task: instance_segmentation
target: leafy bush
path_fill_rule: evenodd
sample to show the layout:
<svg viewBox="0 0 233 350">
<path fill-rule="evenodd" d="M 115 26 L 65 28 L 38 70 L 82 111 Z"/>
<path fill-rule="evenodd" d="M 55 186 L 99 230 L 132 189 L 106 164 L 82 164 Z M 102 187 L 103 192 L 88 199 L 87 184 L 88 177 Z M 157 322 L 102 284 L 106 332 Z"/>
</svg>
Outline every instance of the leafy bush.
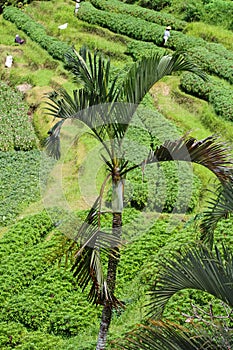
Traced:
<svg viewBox="0 0 233 350">
<path fill-rule="evenodd" d="M 202 20 L 207 23 L 221 26 L 227 29 L 232 30 L 233 30 L 233 5 L 232 1 L 214 0 L 208 2 L 208 3 L 204 5 L 204 13 L 202 17 Z"/>
<path fill-rule="evenodd" d="M 201 18 L 203 10 L 203 4 L 201 0 L 198 0 L 194 2 L 191 0 L 186 0 L 185 2 L 177 0 L 173 0 L 172 3 L 172 12 L 177 15 L 185 21 L 190 22 L 197 21 Z"/>
<path fill-rule="evenodd" d="M 28 108 L 26 104 L 23 100 L 23 97 L 21 93 L 10 88 L 6 83 L 0 82 L 0 138 L 0 151 L 19 150 L 30 150 L 36 148 L 37 140 L 32 124 L 29 119 L 28 113 Z"/>
<path fill-rule="evenodd" d="M 0 182 L 0 226 L 8 225 L 14 221 L 19 213 L 27 206 L 31 203 L 40 199 L 40 181 L 46 174 L 49 169 L 49 165 L 44 165 L 42 169 L 43 154 L 39 151 L 30 151 L 26 152 L 20 151 L 17 152 L 13 151 L 11 152 L 0 152 L 0 163 L 1 169 Z"/>
<path fill-rule="evenodd" d="M 141 59 L 141 58 L 146 56 L 150 56 L 151 54 L 158 53 L 160 54 L 164 52 L 164 49 L 158 47 L 153 44 L 154 43 L 140 41 L 134 40 L 132 40 L 128 43 L 127 48 L 125 53 L 131 56 L 135 61 Z"/>
<path fill-rule="evenodd" d="M 26 5 L 32 2 L 32 0 L 11 0 L 5 1 L 1 0 L 0 3 L 0 14 L 2 14 L 4 8 L 8 6 L 12 6 L 21 8 Z"/>
<path fill-rule="evenodd" d="M 151 9 L 158 11 L 159 11 L 168 6 L 171 4 L 171 0 L 140 0 L 136 3 L 138 3 L 138 5 Z"/>
<path fill-rule="evenodd" d="M 226 59 L 217 53 L 210 52 L 207 48 L 203 47 L 199 47 L 199 48 L 194 47 L 187 50 L 188 54 L 191 56 L 192 60 L 208 73 L 212 74 L 225 79 L 231 83 L 233 83 L 233 76 L 232 72 L 233 62 L 233 57 Z"/>
<path fill-rule="evenodd" d="M 181 162 L 177 163 L 165 162 L 162 164 L 146 165 L 144 169 L 138 168 L 128 173 L 125 184 L 125 203 L 138 210 L 146 210 L 169 213 L 174 211 L 177 213 L 192 212 L 196 206 L 198 201 L 200 186 L 200 182 L 196 176 L 192 174 L 192 171 L 188 165 Z M 177 139 L 179 134 L 177 129 L 158 112 L 150 110 L 147 106 L 146 110 L 143 107 L 139 114 L 142 125 L 130 126 L 127 131 L 125 139 L 123 143 L 125 157 L 132 165 L 139 164 L 146 158 L 150 150 L 151 142 L 154 148 L 162 144 L 165 139 Z M 110 205 L 111 199 L 111 189 L 107 198 L 107 205 Z"/>
<path fill-rule="evenodd" d="M 190 73 L 185 73 L 181 78 L 181 87 L 185 92 L 190 93 L 198 97 L 208 101 L 212 104 L 216 114 L 228 120 L 233 121 L 233 92 L 231 86 L 227 86 L 227 85 L 211 79 L 209 83 L 205 83 L 198 77 Z"/>
<path fill-rule="evenodd" d="M 99 310 L 89 304 L 85 296 L 76 286 L 73 279 L 68 265 L 66 271 L 63 263 L 61 269 L 56 262 L 57 255 L 64 238 L 60 233 L 54 230 L 54 225 L 46 211 L 40 213 L 26 218 L 20 221 L 6 232 L 0 242 L 0 254 L 2 263 L 0 267 L 1 303 L 2 310 L 0 318 L 0 324 L 4 324 L 9 323 L 8 329 L 4 326 L 4 332 L 0 333 L 0 347 L 14 342 L 18 343 L 29 336 L 26 331 L 39 331 L 44 333 L 44 338 L 48 334 L 62 336 L 73 336 L 85 331 L 88 326 L 98 321 Z M 14 328 L 10 330 L 9 326 L 14 323 Z"/>
<path fill-rule="evenodd" d="M 95 9 L 94 6 L 89 3 L 84 2 L 80 8 L 78 13 L 78 17 L 83 20 L 89 23 L 96 24 L 109 29 L 117 33 L 123 34 L 135 39 L 140 40 L 151 41 L 157 43 L 162 43 L 162 39 L 163 35 L 164 27 L 161 26 L 154 23 L 149 22 L 142 19 L 135 18 L 132 16 L 125 14 L 119 14 Z"/>
</svg>

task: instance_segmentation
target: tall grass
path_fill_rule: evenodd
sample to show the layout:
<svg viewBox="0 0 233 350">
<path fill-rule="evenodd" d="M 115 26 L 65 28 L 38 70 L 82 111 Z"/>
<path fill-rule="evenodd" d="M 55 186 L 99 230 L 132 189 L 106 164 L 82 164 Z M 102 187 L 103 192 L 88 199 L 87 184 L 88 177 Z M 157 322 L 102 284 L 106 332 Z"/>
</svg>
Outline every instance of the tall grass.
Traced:
<svg viewBox="0 0 233 350">
<path fill-rule="evenodd" d="M 221 28 L 223 27 L 211 25 L 201 22 L 192 22 L 187 25 L 185 29 L 186 34 L 193 35 L 191 36 L 199 37 L 207 41 L 223 44 L 227 49 L 232 50 L 233 50 L 233 36 L 232 31 Z"/>
</svg>

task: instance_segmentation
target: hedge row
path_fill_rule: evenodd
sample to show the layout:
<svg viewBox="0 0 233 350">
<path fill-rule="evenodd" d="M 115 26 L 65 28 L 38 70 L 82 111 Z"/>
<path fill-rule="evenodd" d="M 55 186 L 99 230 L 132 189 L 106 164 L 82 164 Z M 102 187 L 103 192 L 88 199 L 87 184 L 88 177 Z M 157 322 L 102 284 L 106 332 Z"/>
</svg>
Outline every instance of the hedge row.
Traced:
<svg viewBox="0 0 233 350">
<path fill-rule="evenodd" d="M 37 140 L 32 124 L 29 119 L 28 112 L 28 108 L 26 104 L 23 100 L 22 94 L 18 91 L 12 89 L 6 84 L 0 81 L 0 151 L 22 150 L 26 151 L 35 148 L 37 144 Z"/>
<path fill-rule="evenodd" d="M 144 41 L 150 41 L 158 46 L 162 46 L 162 41 L 164 28 L 160 25 L 153 23 L 128 15 L 98 10 L 89 3 L 83 3 L 79 11 L 78 16 L 81 19 L 89 23 L 100 25 L 120 34 L 126 35 L 134 39 Z M 204 54 L 208 55 L 206 63 L 209 73 L 218 75 L 220 71 L 219 67 L 222 67 L 221 73 L 221 77 L 232 83 L 233 81 L 232 69 L 229 68 L 233 66 L 233 53 L 229 52 L 220 44 L 213 44 L 213 47 L 209 42 L 208 44 L 202 39 L 186 35 L 177 31 L 172 31 L 171 37 L 168 39 L 167 48 L 174 50 L 181 50 L 192 53 L 194 51 L 199 51 L 201 47 L 203 50 L 202 58 L 204 61 Z M 221 54 L 216 54 L 217 47 L 219 48 L 219 52 L 224 52 Z M 226 55 L 228 59 L 224 59 Z M 213 49 L 214 53 L 211 53 Z"/>
<path fill-rule="evenodd" d="M 101 10 L 118 13 L 123 14 L 127 14 L 137 18 L 140 18 L 149 22 L 155 23 L 164 26 L 170 25 L 174 29 L 179 31 L 183 31 L 186 25 L 186 22 L 175 18 L 174 16 L 167 13 L 160 12 L 151 10 L 135 5 L 130 5 L 117 0 L 89 0 L 95 7 Z"/>
<path fill-rule="evenodd" d="M 189 212 L 193 212 L 197 204 L 201 185 L 199 180 L 190 170 L 186 163 L 166 162 L 159 166 L 155 165 L 146 166 L 143 173 L 141 169 L 137 169 L 128 174 L 125 186 L 125 201 L 130 203 L 132 207 L 140 210 L 147 209 L 151 211 L 170 213 L 174 210 L 179 213 Z M 126 139 L 123 144 L 125 151 L 125 155 L 133 164 L 138 163 L 147 156 L 152 141 L 155 147 L 161 145 L 165 139 L 178 139 L 183 134 L 160 113 L 151 109 L 146 106 L 148 108 L 143 108 L 138 111 L 143 127 L 135 126 L 130 126 L 126 134 Z M 135 155 L 135 146 L 138 152 Z"/>
<path fill-rule="evenodd" d="M 14 23 L 17 27 L 25 32 L 31 39 L 37 43 L 51 55 L 55 59 L 64 60 L 64 54 L 71 50 L 71 47 L 66 43 L 60 41 L 53 37 L 47 35 L 44 27 L 41 25 L 33 21 L 30 17 L 20 10 L 16 8 L 12 7 L 8 7 L 4 9 L 3 15 L 4 19 L 8 20 Z"/>
<path fill-rule="evenodd" d="M 185 73 L 181 78 L 181 87 L 184 91 L 203 99 L 204 99 L 212 104 L 216 114 L 221 116 L 225 119 L 233 121 L 233 91 L 231 87 L 224 84 L 211 79 L 209 83 L 203 82 L 203 80 L 196 76 L 190 73 Z"/>
<path fill-rule="evenodd" d="M 226 68 L 226 72 L 225 75 L 229 75 L 229 81 L 233 77 L 231 76 L 232 70 L 230 66 L 233 56 L 231 52 L 225 49 L 225 51 L 223 50 L 219 51 L 220 49 L 218 45 L 206 43 L 206 47 L 193 47 L 189 48 L 186 52 L 190 54 L 192 57 L 197 63 L 202 65 L 204 70 L 210 71 L 211 64 L 217 75 L 219 74 L 223 74 L 220 70 L 221 67 Z M 160 53 L 164 52 L 164 48 L 154 45 L 153 42 L 140 41 L 136 40 L 131 40 L 127 45 L 126 54 L 132 56 L 134 60 L 138 60 L 141 56 L 149 55 L 156 52 Z M 222 61 L 224 61 L 225 65 L 218 64 L 217 55 L 220 57 L 226 59 Z M 210 50 L 208 49 L 210 46 Z"/>
<path fill-rule="evenodd" d="M 156 54 L 156 53 L 160 54 L 164 53 L 164 48 L 159 47 L 150 42 L 140 41 L 135 40 L 131 40 L 127 45 L 127 48 L 125 52 L 126 54 L 131 56 L 132 57 L 134 61 L 136 61 L 146 56 L 146 57 L 151 55 L 152 54 Z"/>
</svg>

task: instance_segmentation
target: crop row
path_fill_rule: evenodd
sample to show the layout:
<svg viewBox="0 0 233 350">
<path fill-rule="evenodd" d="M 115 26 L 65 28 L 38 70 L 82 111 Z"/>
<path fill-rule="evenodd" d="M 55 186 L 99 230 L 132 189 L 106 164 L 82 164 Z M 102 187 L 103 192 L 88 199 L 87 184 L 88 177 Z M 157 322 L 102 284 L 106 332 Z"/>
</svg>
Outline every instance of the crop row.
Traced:
<svg viewBox="0 0 233 350">
<path fill-rule="evenodd" d="M 186 22 L 176 18 L 172 15 L 167 13 L 151 10 L 137 5 L 130 5 L 117 0 L 89 0 L 95 7 L 101 10 L 123 14 L 127 14 L 137 18 L 140 18 L 149 22 L 155 23 L 164 26 L 170 25 L 174 29 L 179 31 L 183 31 L 186 25 Z"/>
<path fill-rule="evenodd" d="M 139 210 L 149 209 L 151 211 L 170 213 L 174 210 L 179 213 L 186 212 L 192 212 L 196 207 L 200 189 L 200 181 L 196 176 L 190 173 L 187 164 L 177 164 L 170 162 L 165 162 L 159 166 L 155 165 L 146 166 L 142 174 L 142 169 L 136 169 L 131 172 L 125 184 L 125 202 L 129 204 L 133 207 Z M 125 157 L 133 164 L 137 164 L 146 157 L 150 149 L 151 142 L 155 147 L 161 145 L 165 139 L 176 139 L 181 137 L 181 132 L 159 112 L 150 109 L 147 101 L 146 108 L 138 109 L 138 115 L 143 127 L 139 127 L 129 126 L 123 145 L 125 153 Z M 179 190 L 182 186 L 182 192 Z M 135 148 L 137 151 L 135 155 Z"/>
<path fill-rule="evenodd" d="M 22 94 L 18 91 L 15 91 L 6 84 L 0 81 L 0 151 L 21 150 L 29 150 L 35 148 L 37 140 L 32 124 L 29 119 L 28 112 L 28 108 L 26 104 L 23 100 Z"/>
<path fill-rule="evenodd" d="M 35 150 L 25 152 L 23 151 L 0 152 L 0 165 L 1 169 L 0 180 L 0 226 L 6 226 L 13 222 L 18 214 L 30 204 L 40 199 L 40 186 L 42 180 L 45 181 L 50 167 L 49 163 L 40 151 Z"/>
<path fill-rule="evenodd" d="M 126 52 L 138 58 L 139 56 L 154 50 L 162 50 L 161 46 L 164 27 L 129 15 L 113 13 L 105 11 L 98 10 L 90 3 L 83 2 L 78 13 L 79 18 L 90 23 L 97 24 L 103 27 L 106 27 L 118 33 L 127 35 L 131 37 L 145 42 L 135 44 L 135 40 L 130 44 Z M 233 66 L 233 53 L 225 49 L 222 45 L 218 44 L 207 43 L 203 39 L 192 37 L 173 30 L 168 48 L 179 49 L 187 52 L 195 62 L 196 62 L 205 70 L 210 73 L 226 79 L 232 84 L 233 80 L 232 68 Z M 18 9 L 7 7 L 4 12 L 4 18 L 11 20 L 21 29 L 25 30 L 29 36 L 43 46 L 46 42 L 49 47 L 44 46 L 52 56 L 64 60 L 64 53 L 71 49 L 68 45 L 46 35 L 44 28 L 40 25 L 32 21 L 28 16 Z M 215 85 L 212 90 L 213 92 L 212 97 L 208 99 L 214 106 L 215 112 L 227 119 L 232 119 L 232 99 L 227 98 L 229 94 L 222 88 L 219 88 L 217 92 Z M 221 109 L 215 95 L 222 101 L 227 100 L 227 105 L 230 105 L 229 112 L 225 115 L 227 108 L 223 108 L 226 103 L 221 103 Z M 37 28 L 40 34 L 39 37 L 47 40 L 39 40 L 33 28 Z M 53 53 L 54 43 L 54 39 L 56 42 L 56 49 Z M 192 94 L 192 87 L 189 88 L 188 92 Z M 198 97 L 203 98 L 201 90 Z M 193 89 L 193 94 L 197 93 Z"/>
<path fill-rule="evenodd" d="M 96 24 L 109 29 L 117 33 L 125 35 L 137 40 L 152 42 L 158 46 L 162 46 L 162 41 L 164 28 L 162 26 L 142 19 L 136 18 L 130 15 L 99 10 L 97 9 L 91 4 L 87 2 L 82 4 L 78 14 L 79 18 L 89 23 Z M 217 75 L 227 80 L 231 83 L 233 83 L 233 75 L 232 71 L 233 61 L 233 53 L 225 49 L 223 45 L 219 44 L 206 43 L 206 41 L 200 38 L 189 36 L 177 31 L 173 31 L 167 43 L 167 48 L 174 50 L 180 50 L 188 52 L 190 51 L 190 55 L 202 49 L 200 54 L 201 58 L 201 62 L 204 66 L 204 61 L 209 73 Z"/>
<path fill-rule="evenodd" d="M 216 114 L 221 116 L 225 119 L 233 121 L 233 92 L 232 87 L 225 84 L 217 81 L 211 78 L 209 83 L 204 82 L 198 77 L 190 73 L 185 73 L 181 78 L 181 88 L 186 92 L 196 96 L 205 100 L 212 104 Z"/>
<path fill-rule="evenodd" d="M 233 53 L 225 48 L 223 45 L 214 43 L 208 42 L 200 38 L 196 38 L 177 31 L 178 24 L 175 24 L 177 20 L 174 16 L 169 14 L 168 21 L 165 23 L 158 19 L 156 19 L 157 14 L 161 15 L 159 16 L 168 15 L 162 12 L 158 12 L 145 9 L 140 6 L 136 5 L 131 5 L 125 4 L 118 0 L 89 0 L 97 9 L 108 10 L 109 12 L 113 12 L 121 14 L 129 14 L 133 17 L 144 19 L 149 22 L 162 25 L 167 26 L 168 24 L 172 26 L 172 35 L 171 39 L 174 35 L 176 37 L 176 41 L 173 44 L 170 40 L 171 46 L 175 44 L 175 49 L 181 49 L 186 50 L 191 47 L 205 47 L 209 51 L 229 60 L 233 60 Z M 181 21 L 180 25 L 181 25 L 184 30 L 187 22 Z M 152 37 L 151 41 L 155 43 Z M 168 43 L 168 47 L 170 47 L 169 42 Z"/>
<path fill-rule="evenodd" d="M 112 13 L 107 11 L 97 10 L 92 4 L 87 2 L 82 4 L 78 13 L 79 18 L 90 23 L 97 24 L 103 27 L 106 27 L 115 32 L 126 35 L 134 39 L 152 42 L 158 46 L 162 45 L 163 32 L 164 28 L 160 25 L 125 14 Z M 231 84 L 233 81 L 233 75 L 232 71 L 233 61 L 233 53 L 225 49 L 222 45 L 218 44 L 207 43 L 202 39 L 186 35 L 177 31 L 173 31 L 167 47 L 173 49 L 186 51 L 197 60 L 199 64 L 211 74 L 214 74 L 229 81 Z M 18 28 L 23 30 L 34 40 L 44 48 L 55 58 L 64 60 L 64 53 L 71 49 L 67 44 L 57 40 L 54 38 L 46 35 L 45 30 L 41 25 L 36 23 L 28 16 L 18 9 L 7 7 L 3 14 L 4 18 L 14 22 Z"/>
<path fill-rule="evenodd" d="M 60 41 L 53 37 L 47 35 L 44 27 L 33 20 L 27 15 L 19 9 L 12 7 L 5 7 L 3 14 L 4 19 L 8 20 L 14 23 L 17 27 L 25 32 L 31 39 L 37 43 L 51 55 L 55 59 L 64 60 L 64 54 L 72 49 L 67 43 Z"/>
<path fill-rule="evenodd" d="M 203 99 L 211 103 L 216 114 L 224 118 L 225 119 L 233 121 L 233 92 L 231 86 L 227 83 L 217 81 L 213 78 L 209 76 L 209 81 L 205 82 L 201 79 L 193 74 L 189 73 L 183 73 L 180 81 L 181 87 L 185 92 L 198 97 L 198 98 Z M 146 42 L 141 42 L 135 40 L 128 44 L 127 49 L 127 53 L 132 56 L 135 60 L 139 59 L 143 55 L 150 55 L 151 53 L 160 52 L 163 50 L 150 43 Z M 198 56 L 197 54 L 196 58 L 196 62 L 198 65 Z M 193 60 L 195 58 L 192 56 Z"/>
</svg>

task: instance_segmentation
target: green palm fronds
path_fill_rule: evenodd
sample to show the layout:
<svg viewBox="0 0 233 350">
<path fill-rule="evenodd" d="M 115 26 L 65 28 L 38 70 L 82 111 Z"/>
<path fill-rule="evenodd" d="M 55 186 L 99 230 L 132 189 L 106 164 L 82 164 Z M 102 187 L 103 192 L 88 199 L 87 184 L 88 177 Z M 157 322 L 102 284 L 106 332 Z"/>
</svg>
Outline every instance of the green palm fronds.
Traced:
<svg viewBox="0 0 233 350">
<path fill-rule="evenodd" d="M 164 269 L 159 278 L 157 283 L 151 292 L 151 304 L 150 302 L 151 313 L 158 316 L 163 310 L 169 299 L 176 293 L 184 289 L 194 289 L 209 293 L 223 301 L 233 308 L 233 255 L 229 250 L 224 248 L 224 259 L 221 258 L 221 254 L 216 246 L 214 253 L 203 246 L 199 246 L 189 250 L 185 255 L 178 254 L 172 259 L 163 264 Z"/>
</svg>

